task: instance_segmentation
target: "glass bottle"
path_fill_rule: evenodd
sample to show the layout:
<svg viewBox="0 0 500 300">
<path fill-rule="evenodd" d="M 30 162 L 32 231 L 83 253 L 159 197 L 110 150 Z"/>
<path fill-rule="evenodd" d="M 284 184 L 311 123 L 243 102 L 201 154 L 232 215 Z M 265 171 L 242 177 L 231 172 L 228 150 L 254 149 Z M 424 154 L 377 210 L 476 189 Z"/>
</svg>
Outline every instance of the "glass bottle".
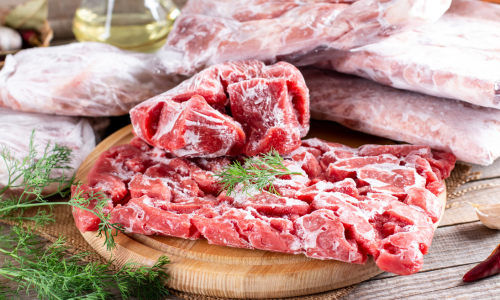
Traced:
<svg viewBox="0 0 500 300">
<path fill-rule="evenodd" d="M 128 50 L 144 52 L 153 52 L 163 46 L 176 18 L 181 12 L 171 0 L 83 0 L 76 11 L 73 23 L 73 31 L 78 41 L 94 41 L 107 43 Z"/>
</svg>

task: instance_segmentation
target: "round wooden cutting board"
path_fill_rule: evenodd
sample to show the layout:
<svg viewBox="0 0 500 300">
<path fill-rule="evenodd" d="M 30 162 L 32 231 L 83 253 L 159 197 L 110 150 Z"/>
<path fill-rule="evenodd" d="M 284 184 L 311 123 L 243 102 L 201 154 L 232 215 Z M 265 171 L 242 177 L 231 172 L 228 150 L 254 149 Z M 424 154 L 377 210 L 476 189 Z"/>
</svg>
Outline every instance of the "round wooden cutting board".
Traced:
<svg viewBox="0 0 500 300">
<path fill-rule="evenodd" d="M 137 234 L 117 234 L 117 248 L 108 252 L 103 245 L 104 238 L 98 238 L 96 232 L 81 233 L 92 247 L 107 259 L 113 258 L 119 267 L 129 261 L 151 266 L 163 255 L 169 256 L 171 262 L 168 266 L 168 272 L 171 278 L 167 284 L 170 288 L 190 293 L 212 296 L 234 298 L 276 298 L 291 297 L 318 293 L 343 287 L 364 281 L 383 272 L 375 264 L 371 256 L 364 266 L 331 260 L 321 260 L 309 258 L 302 254 L 295 255 L 256 250 L 241 249 L 207 244 L 206 240 L 190 240 L 161 236 L 149 236 Z M 353 131 L 332 122 L 324 121 L 312 121 L 311 130 L 307 138 L 315 137 L 356 147 L 365 144 L 393 144 L 391 141 Z M 101 153 L 113 146 L 128 143 L 133 137 L 131 126 L 127 126 L 113 134 L 98 145 L 82 164 L 76 175 L 77 180 L 87 183 L 87 174 Z M 445 204 L 446 192 L 439 197 Z"/>
</svg>

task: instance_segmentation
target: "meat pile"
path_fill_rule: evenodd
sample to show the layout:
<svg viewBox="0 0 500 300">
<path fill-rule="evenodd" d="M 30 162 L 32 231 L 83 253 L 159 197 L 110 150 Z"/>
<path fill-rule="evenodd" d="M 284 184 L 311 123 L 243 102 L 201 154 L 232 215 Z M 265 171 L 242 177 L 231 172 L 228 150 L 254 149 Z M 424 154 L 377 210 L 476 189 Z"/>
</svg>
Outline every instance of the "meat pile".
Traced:
<svg viewBox="0 0 500 300">
<path fill-rule="evenodd" d="M 330 59 L 332 51 L 340 49 L 347 50 L 375 42 L 393 34 L 427 22 L 435 22 L 449 7 L 452 0 L 348 0 L 344 1 L 312 0 L 305 1 L 281 0 L 264 1 L 260 0 L 218 0 L 214 1 L 204 0 L 190 0 L 176 21 L 165 46 L 157 53 L 157 63 L 166 73 L 192 74 L 208 66 L 228 61 L 255 59 L 270 63 L 285 61 L 298 65 L 306 65 Z"/>
<path fill-rule="evenodd" d="M 318 119 L 335 121 L 353 129 L 394 140 L 404 141 L 414 144 L 428 145 L 434 149 L 453 153 L 461 161 L 477 164 L 488 165 L 500 156 L 500 110 L 472 105 L 461 101 L 434 97 L 414 92 L 399 90 L 357 77 L 338 73 L 331 71 L 304 67 L 301 71 L 310 90 L 311 114 L 314 119 Z"/>
<path fill-rule="evenodd" d="M 191 239 L 206 238 L 210 244 L 295 254 L 302 253 L 310 257 L 363 264 L 370 254 L 381 269 L 403 275 L 415 273 L 420 269 L 433 237 L 433 225 L 441 216 L 442 204 L 438 197 L 445 189 L 442 179 L 447 178 L 455 163 L 455 155 L 443 152 L 432 152 L 429 147 L 408 145 L 394 146 L 366 145 L 357 149 L 316 139 L 299 140 L 308 131 L 309 105 L 308 91 L 301 74 L 296 68 L 286 63 L 267 66 L 255 60 L 221 64 L 211 67 L 173 89 L 134 108 L 131 115 L 136 136 L 129 144 L 114 147 L 102 154 L 88 174 L 88 184 L 72 188 L 73 195 L 80 192 L 86 194 L 101 191 L 109 198 L 106 210 L 111 216 L 111 221 L 122 224 L 128 233 L 155 234 Z M 269 192 L 269 186 L 263 191 L 250 190 L 243 192 L 241 185 L 237 185 L 233 194 L 223 190 L 214 174 L 236 161 L 242 162 L 245 157 L 266 153 L 272 149 L 278 151 L 284 159 L 284 166 L 296 175 L 279 176 L 273 184 L 279 196 Z M 75 209 L 73 213 L 78 228 L 83 231 L 97 230 L 100 219 L 91 212 Z M 89 209 L 97 205 L 94 199 Z"/>
<path fill-rule="evenodd" d="M 500 108 L 500 5 L 474 0 L 454 0 L 449 11 L 435 23 L 429 23 L 415 29 L 394 35 L 376 43 L 350 51 L 340 51 L 332 54 L 330 61 L 319 64 L 319 66 L 367 78 L 386 85 L 440 97 L 455 99 L 486 107 Z"/>
<path fill-rule="evenodd" d="M 144 54 L 127 52 L 106 44 L 87 42 L 47 48 L 34 48 L 21 51 L 14 55 L 7 56 L 4 67 L 0 72 L 0 107 L 6 107 L 20 111 L 75 116 L 111 116 L 127 114 L 132 107 L 175 86 L 180 80 L 174 75 L 167 76 L 158 74 L 148 67 L 146 61 L 152 58 L 152 54 Z"/>
<path fill-rule="evenodd" d="M 137 135 L 151 145 L 167 151 L 179 157 L 216 157 L 226 155 L 255 155 L 259 153 L 267 153 L 273 148 L 281 154 L 289 153 L 300 146 L 300 139 L 306 135 L 309 129 L 309 93 L 300 71 L 291 65 L 283 62 L 268 66 L 258 61 L 226 62 L 206 69 L 172 89 L 133 108 L 130 113 L 133 126 Z"/>
<path fill-rule="evenodd" d="M 222 191 L 213 174 L 242 157 L 195 158 L 190 159 L 175 157 L 145 143 L 137 137 L 128 144 L 113 147 L 102 154 L 87 176 L 88 184 L 81 187 L 82 192 L 102 191 L 111 199 L 108 204 L 111 221 L 122 224 L 127 232 L 151 235 L 156 234 L 191 239 L 206 238 L 210 244 L 296 254 L 301 253 L 313 258 L 338 260 L 362 265 L 371 254 L 381 269 L 401 275 L 415 274 L 422 266 L 424 254 L 428 251 L 434 233 L 433 224 L 441 217 L 442 203 L 437 197 L 445 188 L 441 180 L 448 177 L 456 158 L 450 153 L 432 152 L 429 147 L 408 145 L 388 146 L 366 145 L 357 149 L 316 139 L 303 140 L 300 147 L 286 156 L 284 164 L 289 170 L 302 174 L 282 177 L 276 180 L 274 185 L 282 198 L 266 191 L 245 193 L 238 191 L 230 195 Z M 91 213 L 77 209 L 73 213 L 78 228 L 83 232 L 97 230 L 99 219 Z M 78 192 L 74 186 L 73 194 Z"/>
</svg>

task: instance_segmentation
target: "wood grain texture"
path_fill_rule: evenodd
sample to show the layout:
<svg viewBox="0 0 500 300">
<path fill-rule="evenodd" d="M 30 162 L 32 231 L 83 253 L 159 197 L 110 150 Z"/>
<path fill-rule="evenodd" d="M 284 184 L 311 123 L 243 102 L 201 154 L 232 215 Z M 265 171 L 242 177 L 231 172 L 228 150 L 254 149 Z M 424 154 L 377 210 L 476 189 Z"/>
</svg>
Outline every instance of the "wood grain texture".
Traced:
<svg viewBox="0 0 500 300">
<path fill-rule="evenodd" d="M 208 244 L 206 240 L 198 240 L 194 241 L 171 237 L 134 234 L 119 234 L 117 238 L 118 247 L 111 252 L 102 247 L 104 241 L 96 236 L 95 231 L 82 234 L 92 247 L 107 259 L 113 258 L 119 266 L 131 260 L 151 267 L 161 255 L 167 255 L 172 261 L 168 269 L 172 279 L 168 284 L 173 289 L 210 296 L 240 298 L 254 298 L 291 297 L 322 292 L 354 284 L 368 279 L 382 272 L 375 264 L 372 258 L 364 265 L 357 265 L 331 260 L 325 261 L 309 258 L 302 254 L 294 255 L 257 250 L 242 249 L 212 245 Z M 102 152 L 113 146 L 128 143 L 133 136 L 131 126 L 127 126 L 114 134 L 98 145 L 82 164 L 77 173 L 77 179 L 85 183 L 87 174 Z M 324 139 L 359 147 L 367 137 L 350 130 L 343 130 L 341 126 L 315 122 L 312 126 L 312 136 L 319 136 Z M 391 144 L 388 140 L 372 137 L 370 142 Z M 441 197 L 442 202 L 446 202 L 445 192 Z"/>
<path fill-rule="evenodd" d="M 493 204 L 500 203 L 500 189 L 496 187 L 485 188 L 474 190 L 467 193 L 462 196 L 449 201 L 448 202 L 449 207 L 445 212 L 439 226 L 448 226 L 458 224 L 478 221 L 477 215 L 474 209 L 470 205 L 464 202 L 472 202 L 478 204 Z M 489 180 L 485 180 L 466 183 L 457 190 L 459 191 L 483 185 L 491 184 L 492 185 L 500 185 L 500 179 L 493 179 Z"/>
</svg>

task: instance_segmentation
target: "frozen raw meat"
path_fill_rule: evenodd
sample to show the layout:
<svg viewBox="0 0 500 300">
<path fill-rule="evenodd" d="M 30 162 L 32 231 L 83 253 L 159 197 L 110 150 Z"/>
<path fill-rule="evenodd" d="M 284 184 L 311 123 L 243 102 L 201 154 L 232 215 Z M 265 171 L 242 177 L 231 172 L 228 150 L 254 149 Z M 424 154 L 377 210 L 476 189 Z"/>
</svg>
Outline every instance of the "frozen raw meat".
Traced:
<svg viewBox="0 0 500 300">
<path fill-rule="evenodd" d="M 269 63 L 285 61 L 298 65 L 307 65 L 328 59 L 332 50 L 341 49 L 346 50 L 375 42 L 397 32 L 403 31 L 426 22 L 435 22 L 449 7 L 451 0 L 370 0 L 348 1 L 266 1 L 256 0 L 246 1 L 242 0 L 232 1 L 190 0 L 176 21 L 165 46 L 157 53 L 157 65 L 167 73 L 192 74 L 210 65 L 239 60 L 255 59 Z"/>
<path fill-rule="evenodd" d="M 179 81 L 175 75 L 166 76 L 158 74 L 146 66 L 146 62 L 153 55 L 127 52 L 106 44 L 87 42 L 47 48 L 36 48 L 24 50 L 12 56 L 7 56 L 4 67 L 0 72 L 0 106 L 22 111 L 73 116 L 114 116 L 127 114 L 132 107 L 175 86 Z"/>
<path fill-rule="evenodd" d="M 443 203 L 436 197 L 444 191 L 442 179 L 446 178 L 454 167 L 455 157 L 450 153 L 433 152 L 428 146 L 398 145 L 386 146 L 370 145 L 354 148 L 317 139 L 304 140 L 299 148 L 284 157 L 283 165 L 297 174 L 277 178 L 274 187 L 281 195 L 272 194 L 268 186 L 264 191 L 249 190 L 243 191 L 241 185 L 236 186 L 233 193 L 229 194 L 217 182 L 214 171 L 221 170 L 233 161 L 241 161 L 242 157 L 206 158 L 178 158 L 152 147 L 136 136 L 130 144 L 115 146 L 101 155 L 87 176 L 88 184 L 81 187 L 81 191 L 102 191 L 109 199 L 105 212 L 111 213 L 111 221 L 121 223 L 127 232 L 164 235 L 192 239 L 205 238 L 210 244 L 295 254 L 302 253 L 310 257 L 321 259 L 332 259 L 361 264 L 365 262 L 369 254 L 383 270 L 403 275 L 415 273 L 422 267 L 423 258 L 431 244 L 434 231 L 433 224 L 440 219 Z M 92 231 L 98 228 L 99 219 L 81 210 L 73 210 L 75 221 L 80 231 Z M 329 176 L 332 169 L 343 176 Z M 73 194 L 79 192 L 73 186 Z"/>
<path fill-rule="evenodd" d="M 500 155 L 500 110 L 476 106 L 460 101 L 435 97 L 413 92 L 405 91 L 382 85 L 362 78 L 319 69 L 308 68 L 302 70 L 310 91 L 312 117 L 316 119 L 336 121 L 350 128 L 371 134 L 409 143 L 427 145 L 434 149 L 453 153 L 461 161 L 478 164 L 489 165 Z M 429 169 L 433 166 L 424 166 L 420 160 L 413 163 L 423 169 Z"/>
<path fill-rule="evenodd" d="M 269 152 L 273 148 L 281 154 L 289 153 L 300 147 L 300 139 L 306 135 L 309 129 L 309 94 L 301 73 L 292 65 L 282 62 L 269 66 L 257 61 L 240 61 L 226 63 L 209 67 L 176 87 L 137 106 L 131 110 L 131 118 L 136 134 L 149 144 L 167 151 L 181 157 L 215 157 L 240 154 L 253 155 Z"/>
<path fill-rule="evenodd" d="M 373 44 L 348 51 L 340 51 L 333 53 L 329 61 L 318 64 L 319 67 L 333 69 L 343 73 L 355 74 L 396 88 L 409 90 L 439 97 L 455 99 L 486 107 L 500 108 L 500 5 L 472 0 L 455 0 L 447 13 L 435 23 L 424 25 L 416 29 L 397 34 Z"/>
<path fill-rule="evenodd" d="M 54 169 L 51 176 L 55 178 L 63 175 L 70 178 L 78 168 L 82 162 L 95 147 L 95 137 L 93 129 L 88 120 L 84 118 L 57 116 L 19 112 L 4 108 L 0 108 L 0 150 L 8 149 L 15 159 L 22 161 L 29 153 L 30 138 L 35 129 L 34 145 L 37 153 L 36 158 L 41 158 L 49 141 L 51 145 L 47 150 L 51 150 L 55 143 L 69 147 L 72 151 L 72 155 L 69 167 L 71 168 L 65 170 L 59 169 Z M 9 183 L 8 167 L 3 158 L 0 158 L 0 190 Z M 57 184 L 53 184 L 43 189 L 43 194 L 51 194 L 57 190 Z M 22 178 L 18 178 L 13 185 L 18 185 L 22 183 Z M 13 188 L 10 192 L 19 192 L 19 189 Z"/>
</svg>

